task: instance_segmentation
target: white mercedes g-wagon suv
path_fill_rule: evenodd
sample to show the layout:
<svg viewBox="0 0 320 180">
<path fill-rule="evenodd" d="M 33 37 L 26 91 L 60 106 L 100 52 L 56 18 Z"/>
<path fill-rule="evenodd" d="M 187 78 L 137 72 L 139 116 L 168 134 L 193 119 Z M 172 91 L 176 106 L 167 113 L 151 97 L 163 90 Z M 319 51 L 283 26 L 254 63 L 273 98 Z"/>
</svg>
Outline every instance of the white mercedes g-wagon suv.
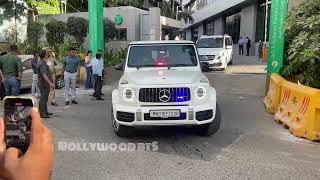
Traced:
<svg viewBox="0 0 320 180">
<path fill-rule="evenodd" d="M 123 64 L 115 66 L 116 69 L 124 72 L 119 82 L 118 88 L 113 90 L 112 95 L 112 120 L 113 128 L 116 134 L 121 137 L 130 136 L 134 127 L 145 126 L 192 126 L 196 128 L 200 135 L 208 136 L 217 132 L 220 127 L 221 119 L 221 113 L 217 103 L 216 90 L 210 86 L 208 78 L 201 72 L 210 67 L 205 63 L 201 64 L 198 56 L 197 49 L 194 43 L 190 41 L 143 41 L 130 43 L 126 60 Z"/>
</svg>

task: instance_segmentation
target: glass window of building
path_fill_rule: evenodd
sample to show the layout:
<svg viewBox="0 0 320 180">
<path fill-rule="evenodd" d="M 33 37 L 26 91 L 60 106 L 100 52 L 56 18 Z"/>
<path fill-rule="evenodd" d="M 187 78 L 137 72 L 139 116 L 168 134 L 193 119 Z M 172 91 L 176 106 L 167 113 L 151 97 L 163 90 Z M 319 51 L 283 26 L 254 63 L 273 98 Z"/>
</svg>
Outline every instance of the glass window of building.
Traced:
<svg viewBox="0 0 320 180">
<path fill-rule="evenodd" d="M 198 39 L 198 28 L 195 28 L 191 29 L 191 31 L 192 41 L 196 42 Z"/>
<path fill-rule="evenodd" d="M 225 22 L 225 34 L 227 34 L 231 36 L 234 42 L 238 42 L 240 35 L 240 28 L 241 16 L 240 12 L 226 17 Z"/>
<path fill-rule="evenodd" d="M 214 22 L 210 22 L 210 23 L 205 24 L 204 29 L 204 34 L 210 36 L 214 35 Z"/>
<path fill-rule="evenodd" d="M 264 0 L 259 0 L 257 12 L 256 34 L 256 38 L 255 38 L 258 43 L 259 40 L 264 41 L 265 31 L 265 26 L 266 8 L 266 1 Z M 271 4 L 271 0 L 269 0 L 268 7 L 268 17 L 267 34 L 267 40 L 269 37 L 269 32 L 270 22 Z"/>
<path fill-rule="evenodd" d="M 125 28 L 120 28 L 122 29 L 117 29 L 118 31 L 116 36 L 116 40 L 122 41 L 126 41 L 127 39 L 127 29 Z"/>
</svg>

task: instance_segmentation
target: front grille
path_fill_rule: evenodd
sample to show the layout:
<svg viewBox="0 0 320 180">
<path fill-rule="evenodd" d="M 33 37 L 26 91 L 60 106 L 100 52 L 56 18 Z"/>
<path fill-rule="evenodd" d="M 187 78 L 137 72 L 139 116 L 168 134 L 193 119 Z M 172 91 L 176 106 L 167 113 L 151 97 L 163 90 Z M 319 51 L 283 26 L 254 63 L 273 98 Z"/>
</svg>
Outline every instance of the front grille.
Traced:
<svg viewBox="0 0 320 180">
<path fill-rule="evenodd" d="M 141 88 L 139 91 L 139 101 L 142 102 L 153 103 L 151 102 L 160 103 L 164 103 L 179 102 L 183 102 L 190 101 L 191 96 L 190 93 L 190 89 L 185 87 L 183 88 Z"/>
<path fill-rule="evenodd" d="M 200 61 L 213 61 L 215 59 L 215 55 L 201 55 L 200 57 Z"/>
<path fill-rule="evenodd" d="M 150 117 L 150 113 L 145 113 L 144 116 L 144 120 L 186 120 L 186 113 L 180 113 L 180 117 L 174 117 L 162 118 L 158 118 Z"/>
<path fill-rule="evenodd" d="M 200 111 L 196 113 L 196 120 L 199 121 L 203 121 L 211 119 L 213 116 L 213 111 L 211 110 L 208 110 L 204 111 Z"/>
<path fill-rule="evenodd" d="M 133 122 L 135 118 L 134 113 L 131 113 L 118 111 L 117 114 L 117 119 L 118 121 L 127 122 Z"/>
</svg>

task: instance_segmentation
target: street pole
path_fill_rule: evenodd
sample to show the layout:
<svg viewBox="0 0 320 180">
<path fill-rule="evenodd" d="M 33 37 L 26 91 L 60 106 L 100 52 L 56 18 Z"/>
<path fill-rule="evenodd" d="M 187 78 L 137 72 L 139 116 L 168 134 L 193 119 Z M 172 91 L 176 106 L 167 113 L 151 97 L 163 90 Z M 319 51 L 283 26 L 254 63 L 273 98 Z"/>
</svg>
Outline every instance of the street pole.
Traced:
<svg viewBox="0 0 320 180">
<path fill-rule="evenodd" d="M 15 18 L 15 33 L 14 31 L 15 35 L 15 43 L 17 44 L 18 35 L 16 34 L 18 34 L 17 27 L 17 16 L 16 18 L 17 14 L 16 6 L 17 8 L 16 4 L 16 0 L 14 0 L 14 12 L 15 16 L 14 14 Z"/>
<path fill-rule="evenodd" d="M 267 39 L 268 23 L 269 8 L 268 5 L 269 7 L 268 2 L 270 1 L 266 0 L 265 9 L 266 13 L 265 11 L 265 29 L 264 40 L 264 44 L 263 46 L 264 50 L 263 50 L 264 52 L 263 55 L 267 49 Z M 270 77 L 267 73 L 266 80 L 265 95 L 267 95 L 269 89 L 269 85 Z"/>
<path fill-rule="evenodd" d="M 265 11 L 265 30 L 264 34 L 265 32 L 264 37 L 264 45 L 266 46 L 267 41 L 267 37 L 268 25 L 268 19 L 269 11 L 268 13 L 269 10 L 268 5 L 269 7 L 268 3 L 269 5 L 269 0 L 266 0 L 266 4 L 265 7 L 266 5 L 265 9 L 266 13 Z"/>
</svg>

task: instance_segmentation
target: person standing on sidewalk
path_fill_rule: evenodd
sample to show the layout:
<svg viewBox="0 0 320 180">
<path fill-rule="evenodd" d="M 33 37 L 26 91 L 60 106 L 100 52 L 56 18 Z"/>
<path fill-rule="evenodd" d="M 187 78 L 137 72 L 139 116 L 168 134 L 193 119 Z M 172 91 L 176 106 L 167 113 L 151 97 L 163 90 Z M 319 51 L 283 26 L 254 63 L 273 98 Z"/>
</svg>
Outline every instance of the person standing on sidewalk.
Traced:
<svg viewBox="0 0 320 180">
<path fill-rule="evenodd" d="M 101 56 L 101 54 L 97 53 L 96 57 L 93 61 L 93 68 L 94 86 L 94 92 L 93 96 L 96 97 L 97 100 L 103 100 L 105 99 L 101 98 L 102 83 L 103 69 L 103 62 Z"/>
<path fill-rule="evenodd" d="M 251 41 L 249 37 L 247 37 L 246 40 L 246 44 L 247 56 L 251 55 L 250 54 L 251 42 Z"/>
<path fill-rule="evenodd" d="M 102 87 L 103 83 L 105 76 L 104 63 L 103 54 L 102 56 L 103 53 L 101 49 L 99 49 L 97 53 L 98 54 L 102 55 L 101 56 L 102 66 L 102 76 L 101 81 L 101 85 Z M 101 93 L 102 96 L 105 94 Z"/>
<path fill-rule="evenodd" d="M 0 57 L 0 69 L 4 77 L 4 82 L 6 91 L 6 95 L 11 96 L 18 96 L 20 92 L 22 74 L 23 70 L 23 68 L 21 60 L 17 55 L 18 49 L 16 45 L 11 45 L 10 47 L 10 51 L 9 53 L 5 55 Z"/>
<path fill-rule="evenodd" d="M 38 83 L 38 73 L 37 64 L 39 60 L 39 53 L 37 52 L 35 52 L 33 53 L 34 57 L 31 61 L 32 68 L 33 72 L 33 79 L 31 91 L 33 97 L 38 98 L 40 98 L 40 91 Z"/>
<path fill-rule="evenodd" d="M 69 51 L 69 55 L 66 57 L 65 57 L 63 66 L 62 71 L 62 75 L 64 76 L 65 86 L 65 104 L 66 106 L 70 104 L 70 99 L 73 104 L 78 104 L 78 102 L 76 100 L 76 84 L 77 78 L 79 75 L 77 74 L 80 74 L 80 61 L 79 57 L 76 56 L 76 53 L 75 48 L 70 48 Z M 70 90 L 71 92 L 71 99 L 70 96 Z"/>
<path fill-rule="evenodd" d="M 85 90 L 88 90 L 93 88 L 92 77 L 92 62 L 93 60 L 92 55 L 92 51 L 89 50 L 86 57 L 85 56 L 86 70 L 86 77 Z"/>
<path fill-rule="evenodd" d="M 47 53 L 46 58 L 48 59 L 46 60 L 48 67 L 49 65 L 49 69 L 51 73 L 52 81 L 53 79 L 53 84 L 56 84 L 56 77 L 57 77 L 56 73 L 55 62 L 55 58 L 51 49 L 48 48 L 46 51 Z M 56 96 L 55 87 L 50 89 L 50 101 L 51 105 L 55 106 L 59 106 L 58 105 L 56 101 Z"/>
<path fill-rule="evenodd" d="M 239 50 L 239 55 L 243 55 L 244 53 L 243 47 L 244 45 L 244 40 L 241 36 L 238 42 Z"/>
<path fill-rule="evenodd" d="M 50 91 L 55 88 L 55 85 L 52 78 L 49 66 L 47 64 L 47 52 L 48 51 L 44 50 L 40 53 L 40 60 L 39 60 L 37 65 L 38 71 L 38 81 L 41 94 L 39 104 L 39 109 L 41 118 L 50 118 L 51 114 L 52 116 L 53 114 L 48 112 L 48 108 L 47 105 Z"/>
<path fill-rule="evenodd" d="M 262 60 L 262 55 L 263 51 L 262 53 L 263 49 L 263 45 L 264 43 L 260 40 L 259 42 L 258 49 L 259 63 L 262 63 L 263 59 Z"/>
</svg>

